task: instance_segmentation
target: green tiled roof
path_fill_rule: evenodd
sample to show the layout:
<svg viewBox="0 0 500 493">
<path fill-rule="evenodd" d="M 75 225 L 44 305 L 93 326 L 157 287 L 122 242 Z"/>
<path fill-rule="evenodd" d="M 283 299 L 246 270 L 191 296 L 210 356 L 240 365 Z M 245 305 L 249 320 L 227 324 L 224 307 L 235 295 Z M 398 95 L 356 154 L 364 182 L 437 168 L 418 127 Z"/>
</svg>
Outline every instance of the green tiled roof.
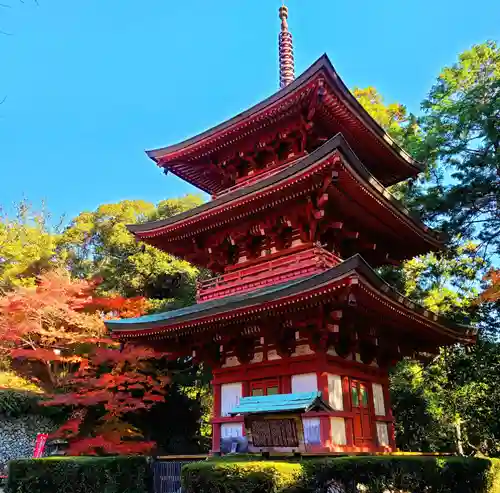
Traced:
<svg viewBox="0 0 500 493">
<path fill-rule="evenodd" d="M 330 406 L 322 400 L 321 393 L 317 392 L 283 394 L 279 394 L 266 396 L 255 396 L 242 398 L 239 403 L 231 412 L 232 415 L 245 414 L 279 413 L 284 412 L 298 411 L 305 412 L 312 410 L 331 410 Z"/>
</svg>

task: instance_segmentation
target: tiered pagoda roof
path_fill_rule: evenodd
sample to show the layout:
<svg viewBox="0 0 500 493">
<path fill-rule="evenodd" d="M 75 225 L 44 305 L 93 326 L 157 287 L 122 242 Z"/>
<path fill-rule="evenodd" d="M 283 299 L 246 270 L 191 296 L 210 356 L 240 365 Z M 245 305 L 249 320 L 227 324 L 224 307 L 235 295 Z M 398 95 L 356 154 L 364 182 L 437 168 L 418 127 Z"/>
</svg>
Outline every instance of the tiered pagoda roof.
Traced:
<svg viewBox="0 0 500 493">
<path fill-rule="evenodd" d="M 355 153 L 370 171 L 383 185 L 387 186 L 416 175 L 423 170 L 422 165 L 396 144 L 393 140 L 367 112 L 348 89 L 333 67 L 326 53 L 299 77 L 270 97 L 233 118 L 198 135 L 177 144 L 148 151 L 148 155 L 160 166 L 208 193 L 219 194 L 233 184 L 230 179 L 225 180 L 224 157 L 237 148 L 241 150 L 252 135 L 272 130 L 279 123 L 302 113 L 302 117 L 321 127 L 328 139 L 339 133 L 343 134 Z M 304 115 L 304 106 L 309 110 Z"/>
<path fill-rule="evenodd" d="M 204 302 L 179 310 L 132 319 L 106 322 L 114 336 L 124 340 L 159 340 L 179 342 L 183 338 L 192 342 L 202 333 L 215 335 L 230 326 L 239 334 L 238 323 L 248 337 L 248 324 L 292 310 L 296 313 L 314 306 L 348 307 L 352 298 L 358 315 L 385 322 L 388 336 L 404 344 L 405 334 L 412 334 L 412 350 L 426 351 L 454 341 L 471 342 L 474 337 L 468 328 L 448 323 L 407 299 L 384 282 L 363 258 L 375 266 L 399 261 L 443 247 L 444 237 L 427 227 L 390 194 L 385 187 L 417 175 L 423 167 L 395 143 L 358 102 L 339 77 L 325 54 L 300 76 L 267 99 L 228 121 L 176 145 L 149 151 L 148 155 L 160 166 L 213 195 L 213 201 L 167 219 L 128 226 L 136 238 L 196 264 L 224 274 L 223 284 L 235 280 L 232 290 L 218 288 L 217 300 L 212 295 L 199 299 Z M 244 282 L 237 278 L 257 264 L 271 266 L 277 257 L 297 263 L 298 267 L 279 267 L 273 275 L 251 273 L 259 282 Z M 232 264 L 216 262 L 214 251 L 223 244 L 244 246 Z M 273 234 L 285 223 L 294 236 L 281 252 L 277 250 Z M 256 256 L 248 258 L 248 244 L 261 234 L 266 240 Z M 303 269 L 298 254 L 309 256 Z M 350 239 L 360 240 L 351 247 Z"/>
</svg>

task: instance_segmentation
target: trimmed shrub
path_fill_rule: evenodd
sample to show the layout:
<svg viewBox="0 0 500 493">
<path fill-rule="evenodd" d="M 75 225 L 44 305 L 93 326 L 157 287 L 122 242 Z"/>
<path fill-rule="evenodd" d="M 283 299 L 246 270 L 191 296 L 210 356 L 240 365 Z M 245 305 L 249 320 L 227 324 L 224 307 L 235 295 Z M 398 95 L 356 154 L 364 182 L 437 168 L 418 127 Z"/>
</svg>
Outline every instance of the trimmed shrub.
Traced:
<svg viewBox="0 0 500 493">
<path fill-rule="evenodd" d="M 9 493 L 148 493 L 152 490 L 152 473 L 149 461 L 146 457 L 73 457 L 57 458 L 18 460 L 9 462 L 7 489 Z"/>
<path fill-rule="evenodd" d="M 500 459 L 490 459 L 492 465 L 490 470 L 489 479 L 489 488 L 490 488 L 488 493 L 500 493 Z"/>
<path fill-rule="evenodd" d="M 318 491 L 332 491 L 355 493 L 362 484 L 361 490 L 376 493 L 387 491 L 400 491 L 416 493 L 497 493 L 494 486 L 497 481 L 497 468 L 495 463 L 488 459 L 454 457 L 388 456 L 355 456 L 302 462 L 303 470 L 301 480 L 291 487 L 284 489 L 283 493 L 308 493 Z"/>
<path fill-rule="evenodd" d="M 227 460 L 211 461 L 195 463 L 184 466 L 182 470 L 182 483 L 185 493 L 210 493 L 214 492 L 235 493 L 277 493 L 294 484 L 299 480 L 302 469 L 300 463 L 294 463 L 263 461 L 241 461 L 231 462 Z"/>
<path fill-rule="evenodd" d="M 422 493 L 500 493 L 500 460 L 491 459 L 450 457 L 397 456 L 348 456 L 335 458 L 302 460 L 301 462 L 286 462 L 257 460 L 247 461 L 245 456 L 234 461 L 213 459 L 207 462 L 191 464 L 183 468 L 182 477 L 185 493 L 262 493 L 312 493 L 321 492 L 356 493 L 362 491 L 368 493 L 399 492 Z"/>
</svg>

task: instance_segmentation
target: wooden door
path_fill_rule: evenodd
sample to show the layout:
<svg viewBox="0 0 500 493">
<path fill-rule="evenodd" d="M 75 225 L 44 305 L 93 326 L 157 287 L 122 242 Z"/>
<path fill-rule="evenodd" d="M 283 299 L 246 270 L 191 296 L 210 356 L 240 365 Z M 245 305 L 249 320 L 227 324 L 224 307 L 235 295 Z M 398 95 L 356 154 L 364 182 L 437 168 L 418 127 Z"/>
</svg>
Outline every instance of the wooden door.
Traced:
<svg viewBox="0 0 500 493">
<path fill-rule="evenodd" d="M 368 384 L 357 380 L 351 380 L 351 396 L 352 408 L 354 415 L 354 424 L 353 428 L 354 436 L 354 446 L 373 446 L 373 432 L 371 418 L 371 411 L 368 388 Z"/>
</svg>

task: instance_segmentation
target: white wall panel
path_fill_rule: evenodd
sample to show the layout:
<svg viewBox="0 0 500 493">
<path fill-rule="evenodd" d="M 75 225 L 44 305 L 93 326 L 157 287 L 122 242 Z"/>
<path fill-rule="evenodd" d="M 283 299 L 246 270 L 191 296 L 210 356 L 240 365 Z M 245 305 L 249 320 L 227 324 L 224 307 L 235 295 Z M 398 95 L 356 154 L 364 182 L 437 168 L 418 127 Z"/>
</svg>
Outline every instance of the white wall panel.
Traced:
<svg viewBox="0 0 500 493">
<path fill-rule="evenodd" d="M 329 402 L 330 406 L 335 410 L 342 411 L 344 408 L 344 403 L 342 387 L 342 380 L 340 376 L 336 375 L 328 374 L 328 382 Z"/>
<path fill-rule="evenodd" d="M 242 383 L 233 383 L 229 384 L 225 384 L 221 385 L 221 416 L 229 416 L 229 414 L 235 406 L 237 406 L 242 396 Z"/>
<path fill-rule="evenodd" d="M 231 438 L 242 437 L 243 435 L 243 427 L 242 423 L 223 423 L 221 426 L 221 438 Z"/>
<path fill-rule="evenodd" d="M 346 433 L 345 422 L 344 418 L 330 417 L 331 431 L 331 439 L 333 445 L 346 445 L 347 442 L 346 437 Z"/>
<path fill-rule="evenodd" d="M 389 442 L 388 427 L 387 423 L 383 422 L 377 422 L 376 425 L 378 442 L 380 446 L 389 446 Z"/>
<path fill-rule="evenodd" d="M 291 387 L 292 393 L 298 393 L 311 392 L 318 391 L 318 382 L 316 373 L 310 373 L 308 374 L 303 374 L 293 375 L 291 379 Z"/>
<path fill-rule="evenodd" d="M 382 384 L 374 383 L 372 385 L 373 395 L 374 407 L 375 415 L 380 416 L 385 416 L 386 414 L 384 396 Z"/>
<path fill-rule="evenodd" d="M 320 418 L 303 418 L 304 436 L 304 440 L 306 445 L 321 445 Z"/>
</svg>

